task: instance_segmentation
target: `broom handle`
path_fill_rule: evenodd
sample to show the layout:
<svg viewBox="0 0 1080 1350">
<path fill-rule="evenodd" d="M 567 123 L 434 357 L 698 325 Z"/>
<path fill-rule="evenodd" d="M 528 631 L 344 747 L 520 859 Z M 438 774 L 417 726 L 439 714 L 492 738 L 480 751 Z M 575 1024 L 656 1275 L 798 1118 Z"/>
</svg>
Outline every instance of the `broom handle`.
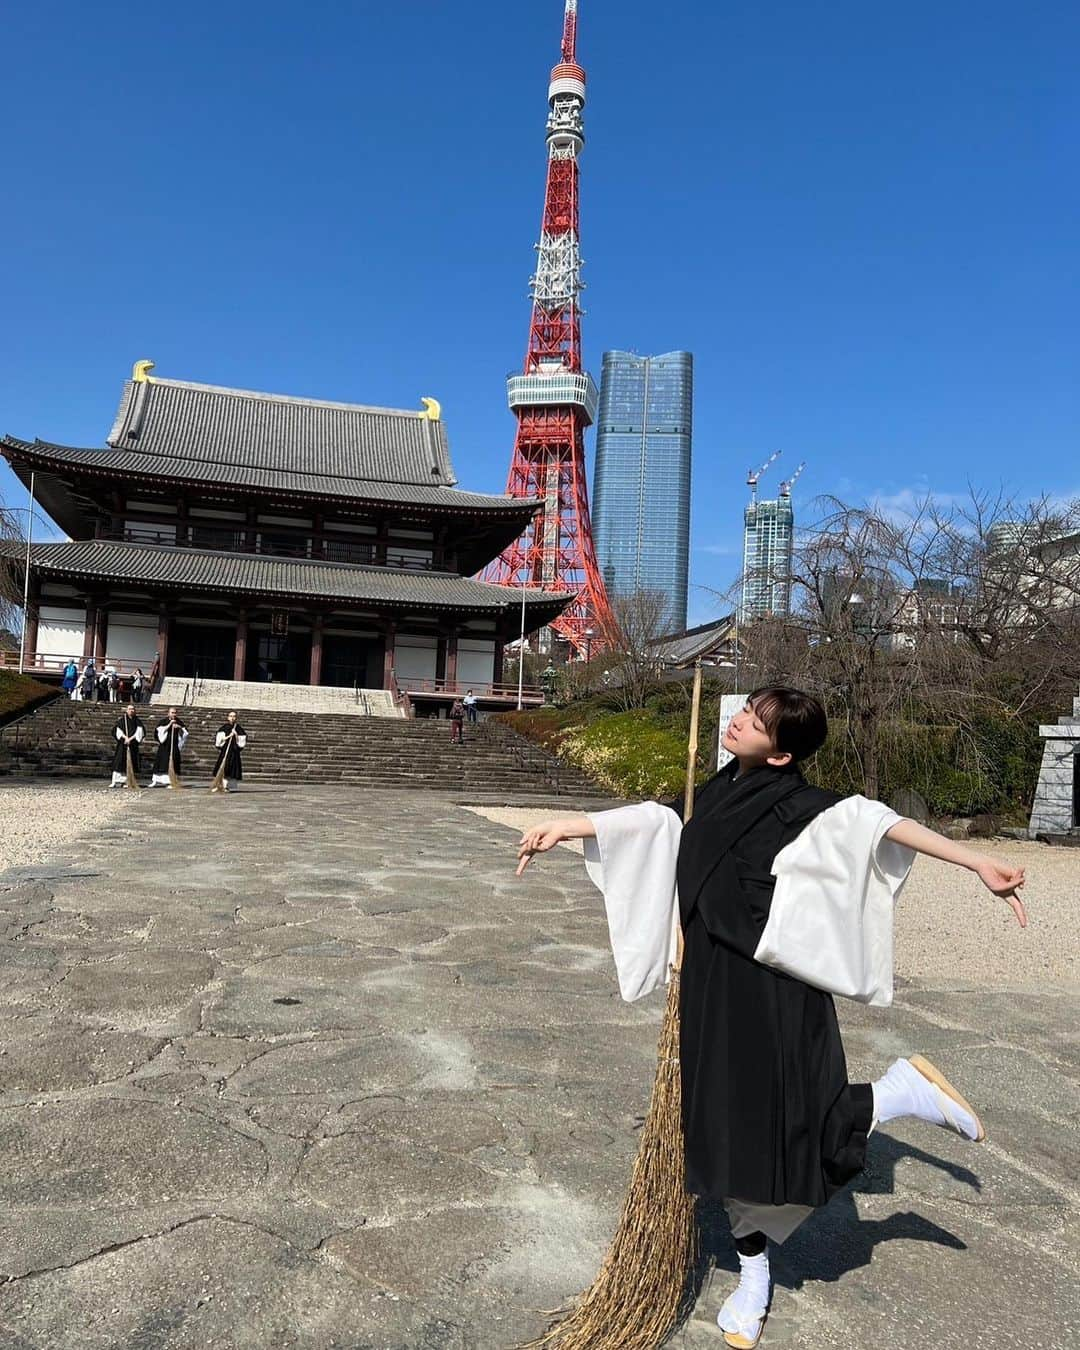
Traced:
<svg viewBox="0 0 1080 1350">
<path fill-rule="evenodd" d="M 684 826 L 692 817 L 694 804 L 699 735 L 700 706 L 702 683 L 702 665 L 700 659 L 695 662 L 687 756 L 687 768 L 683 816 Z M 681 970 L 684 942 L 681 923 L 678 928 L 677 954 L 675 964 L 675 970 Z"/>
<path fill-rule="evenodd" d="M 683 824 L 691 819 L 693 812 L 698 751 L 700 706 L 702 683 L 702 666 L 700 659 L 695 662 L 687 759 L 686 787 L 684 801 Z"/>
</svg>

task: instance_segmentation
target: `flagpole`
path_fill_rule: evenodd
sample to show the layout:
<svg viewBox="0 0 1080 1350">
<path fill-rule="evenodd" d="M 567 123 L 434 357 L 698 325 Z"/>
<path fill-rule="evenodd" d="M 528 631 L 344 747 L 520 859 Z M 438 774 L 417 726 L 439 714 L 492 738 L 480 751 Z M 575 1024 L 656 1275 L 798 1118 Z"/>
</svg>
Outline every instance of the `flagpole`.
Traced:
<svg viewBox="0 0 1080 1350">
<path fill-rule="evenodd" d="M 34 516 L 34 502 L 35 472 L 31 470 L 29 489 L 29 510 L 25 559 L 22 616 L 22 628 L 20 642 L 19 675 L 25 674 L 25 653 L 28 612 L 31 550 Z"/>
</svg>

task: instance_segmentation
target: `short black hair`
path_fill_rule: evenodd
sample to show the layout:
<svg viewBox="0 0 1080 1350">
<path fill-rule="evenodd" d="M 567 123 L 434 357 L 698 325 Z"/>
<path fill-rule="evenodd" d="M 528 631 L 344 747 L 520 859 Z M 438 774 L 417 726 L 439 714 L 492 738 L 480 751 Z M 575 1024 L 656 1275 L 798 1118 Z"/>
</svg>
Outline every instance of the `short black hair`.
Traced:
<svg viewBox="0 0 1080 1350">
<path fill-rule="evenodd" d="M 765 685 L 750 694 L 747 700 L 771 737 L 779 753 L 789 753 L 795 763 L 811 757 L 825 742 L 827 734 L 827 715 L 820 701 L 806 692 L 784 685 Z"/>
</svg>

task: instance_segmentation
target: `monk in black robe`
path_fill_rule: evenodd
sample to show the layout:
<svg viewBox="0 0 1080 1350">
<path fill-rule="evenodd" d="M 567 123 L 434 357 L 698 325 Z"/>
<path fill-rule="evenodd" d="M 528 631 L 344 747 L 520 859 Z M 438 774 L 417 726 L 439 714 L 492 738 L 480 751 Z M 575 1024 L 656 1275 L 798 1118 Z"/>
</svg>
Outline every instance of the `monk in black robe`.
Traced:
<svg viewBox="0 0 1080 1350">
<path fill-rule="evenodd" d="M 182 752 L 188 738 L 188 730 L 181 720 L 175 707 L 169 707 L 167 719 L 158 724 L 155 733 L 158 744 L 155 756 L 150 787 L 174 788 L 181 786 L 182 762 Z"/>
<path fill-rule="evenodd" d="M 137 779 L 140 769 L 140 757 L 139 748 L 144 736 L 144 726 L 136 714 L 134 704 L 129 704 L 113 729 L 114 746 L 110 788 L 137 787 Z"/>
<path fill-rule="evenodd" d="M 979 1141 L 985 1136 L 979 1117 L 939 1071 L 920 1056 L 896 1061 L 875 1083 L 850 1084 L 832 996 L 753 959 L 769 916 L 775 880 L 771 870 L 777 854 L 840 797 L 808 785 L 796 765 L 823 745 L 827 726 L 823 707 L 802 692 L 776 686 L 757 691 L 730 724 L 721 744 L 736 758 L 701 789 L 679 840 L 676 875 L 684 946 L 681 980 L 680 1060 L 687 1185 L 692 1193 L 715 1198 L 727 1209 L 740 1260 L 741 1282 L 717 1318 L 729 1346 L 747 1350 L 759 1340 L 771 1296 L 767 1240 L 782 1242 L 815 1207 L 822 1205 L 863 1167 L 868 1135 L 875 1124 L 910 1114 Z M 914 850 L 968 867 L 1027 924 L 1016 889 L 1024 884 L 1022 873 L 899 817 L 886 837 Z M 546 822 L 524 833 L 519 849 L 519 873 L 532 855 L 565 839 L 595 837 L 596 825 L 587 818 Z M 682 817 L 683 801 L 665 803 Z"/>
<path fill-rule="evenodd" d="M 236 711 L 228 713 L 226 722 L 220 726 L 215 736 L 215 744 L 219 752 L 214 767 L 213 791 L 235 792 L 243 776 L 243 771 L 241 751 L 246 745 L 247 738 Z"/>
</svg>

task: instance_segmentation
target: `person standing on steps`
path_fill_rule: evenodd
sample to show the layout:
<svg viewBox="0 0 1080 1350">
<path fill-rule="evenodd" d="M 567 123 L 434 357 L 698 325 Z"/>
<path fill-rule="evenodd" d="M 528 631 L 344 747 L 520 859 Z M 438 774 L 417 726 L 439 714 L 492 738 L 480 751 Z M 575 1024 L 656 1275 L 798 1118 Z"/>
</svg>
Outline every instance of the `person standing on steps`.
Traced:
<svg viewBox="0 0 1080 1350">
<path fill-rule="evenodd" d="M 724 1342 L 735 1350 L 753 1350 L 761 1336 L 772 1298 L 768 1243 L 782 1244 L 803 1221 L 863 1169 L 870 1131 L 896 1118 L 915 1117 L 980 1143 L 986 1134 L 974 1109 L 936 1067 L 920 1055 L 897 1059 L 875 1082 L 850 1083 L 831 990 L 880 1006 L 892 1001 L 892 905 L 918 852 L 968 869 L 1027 926 L 1020 894 L 1025 872 L 944 837 L 861 796 L 843 798 L 808 784 L 797 766 L 825 744 L 825 708 L 808 694 L 781 685 L 753 692 L 721 739 L 733 759 L 698 791 L 691 819 L 682 826 L 682 800 L 619 808 L 574 819 L 546 821 L 525 832 L 519 846 L 518 876 L 533 856 L 566 839 L 583 838 L 590 874 L 603 891 L 623 997 L 633 999 L 664 983 L 679 922 L 685 945 L 680 980 L 680 1062 L 686 1186 L 691 1193 L 717 1200 L 726 1208 L 740 1264 L 740 1281 L 717 1315 Z"/>
<path fill-rule="evenodd" d="M 469 689 L 464 697 L 462 701 L 464 706 L 469 724 L 477 724 L 477 699 L 472 689 Z"/>
<path fill-rule="evenodd" d="M 155 734 L 158 742 L 150 787 L 176 788 L 181 786 L 182 761 L 181 754 L 188 738 L 188 730 L 179 717 L 176 707 L 169 707 L 166 721 L 159 722 Z"/>
<path fill-rule="evenodd" d="M 465 707 L 461 699 L 455 699 L 451 706 L 449 717 L 451 729 L 451 744 L 464 744 L 463 725 L 465 717 Z"/>
<path fill-rule="evenodd" d="M 144 677 L 141 668 L 137 667 L 133 673 L 131 681 L 132 701 L 137 705 L 141 703 L 144 684 Z"/>
<path fill-rule="evenodd" d="M 91 701 L 95 696 L 97 677 L 93 659 L 88 659 L 85 664 L 77 688 L 79 701 Z"/>
<path fill-rule="evenodd" d="M 214 768 L 214 776 L 211 788 L 212 792 L 236 792 L 243 775 L 241 751 L 246 747 L 247 737 L 235 711 L 230 711 L 225 722 L 219 728 L 215 736 L 215 744 L 218 750 L 218 756 Z"/>
<path fill-rule="evenodd" d="M 63 670 L 62 689 L 74 700 L 77 696 L 76 692 L 78 681 L 78 668 L 74 659 L 69 659 Z"/>
<path fill-rule="evenodd" d="M 137 778 L 140 770 L 140 748 L 144 735 L 144 726 L 137 716 L 134 704 L 129 704 L 113 729 L 115 745 L 112 763 L 110 788 L 138 788 Z"/>
</svg>

